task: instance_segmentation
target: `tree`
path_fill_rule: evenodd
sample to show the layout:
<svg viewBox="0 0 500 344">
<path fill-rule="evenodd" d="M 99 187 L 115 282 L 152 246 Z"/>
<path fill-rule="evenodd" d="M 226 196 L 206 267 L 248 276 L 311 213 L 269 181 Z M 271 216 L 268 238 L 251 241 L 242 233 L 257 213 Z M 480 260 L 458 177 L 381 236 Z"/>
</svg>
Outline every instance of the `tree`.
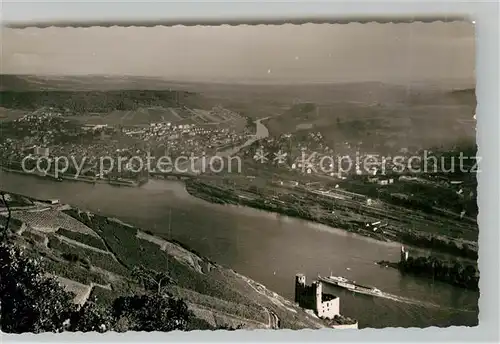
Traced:
<svg viewBox="0 0 500 344">
<path fill-rule="evenodd" d="M 192 313 L 188 309 L 187 304 L 181 299 L 176 299 L 165 294 L 146 294 L 142 295 L 138 295 L 121 297 L 117 298 L 113 304 L 113 315 L 117 321 L 122 325 L 120 329 L 122 331 L 130 330 L 135 331 L 158 331 L 187 330 Z"/>
<path fill-rule="evenodd" d="M 160 294 L 164 289 L 167 286 L 173 283 L 175 281 L 167 273 L 145 268 L 146 267 L 140 266 L 135 266 L 132 271 L 132 276 L 136 278 L 143 286 L 146 290 Z"/>
<path fill-rule="evenodd" d="M 248 117 L 246 117 L 246 124 L 248 128 L 253 128 L 251 129 L 255 128 L 255 124 L 252 118 Z"/>
<path fill-rule="evenodd" d="M 2 240 L 6 240 L 5 239 L 7 235 L 10 222 L 11 218 L 11 211 L 8 203 L 6 197 L 5 192 L 1 191 L 0 194 L 3 204 L 6 208 L 8 213 L 4 229 L 2 232 Z"/>
<path fill-rule="evenodd" d="M 72 301 L 74 295 L 64 290 L 55 279 L 47 277 L 39 260 L 27 257 L 23 249 L 3 242 L 0 246 L 0 291 L 1 313 L 1 326 L 3 332 L 17 333 L 30 332 L 37 333 L 49 331 L 54 332 L 60 332 L 64 330 L 64 323 L 69 319 L 71 314 L 76 308 Z"/>
<path fill-rule="evenodd" d="M 235 327 L 231 325 L 225 324 L 219 326 L 215 329 L 220 330 L 234 331 L 236 330 L 243 329 L 243 325 L 241 324 L 240 324 Z"/>
<path fill-rule="evenodd" d="M 72 313 L 70 319 L 70 323 L 68 327 L 68 331 L 77 331 L 86 332 L 90 331 L 105 332 L 109 330 L 113 330 L 115 327 L 115 320 L 108 308 L 98 306 L 94 301 L 87 301 L 80 309 Z"/>
<path fill-rule="evenodd" d="M 104 308 L 89 300 L 79 310 L 73 302 L 74 294 L 68 292 L 53 278 L 48 277 L 39 260 L 28 257 L 22 248 L 13 245 L 9 243 L 1 243 L 0 248 L 0 285 L 1 325 L 2 331 L 10 333 L 41 332 L 84 331 L 95 331 L 104 332 L 110 330 L 160 331 L 187 330 L 192 314 L 183 300 L 174 298 L 165 293 L 159 293 L 157 289 L 146 294 L 121 297 L 116 299 L 111 308 Z"/>
<path fill-rule="evenodd" d="M 120 325 L 119 331 L 131 330 L 138 331 L 160 331 L 187 330 L 189 322 L 192 318 L 192 314 L 188 309 L 187 304 L 181 299 L 177 299 L 173 297 L 169 293 L 165 291 L 165 287 L 175 282 L 167 273 L 148 269 L 142 266 L 138 266 L 133 269 L 132 274 L 143 286 L 147 293 L 143 295 L 137 295 L 121 297 L 116 299 L 113 304 L 113 314 L 115 318 Z"/>
<path fill-rule="evenodd" d="M 192 314 L 183 300 L 174 298 L 162 289 L 174 281 L 166 274 L 141 267 L 134 269 L 134 273 L 142 282 L 148 294 L 128 296 L 116 298 L 111 308 L 102 308 L 93 301 L 88 301 L 79 309 L 73 302 L 74 294 L 66 291 L 54 278 L 48 276 L 39 258 L 33 258 L 21 247 L 12 242 L 5 240 L 0 245 L 0 327 L 3 332 L 12 333 L 20 333 L 61 332 L 65 330 L 76 331 L 95 331 L 104 332 L 110 330 L 161 331 L 188 330 Z M 4 231 L 8 231 L 8 221 Z M 3 201 L 7 204 L 4 196 Z"/>
</svg>

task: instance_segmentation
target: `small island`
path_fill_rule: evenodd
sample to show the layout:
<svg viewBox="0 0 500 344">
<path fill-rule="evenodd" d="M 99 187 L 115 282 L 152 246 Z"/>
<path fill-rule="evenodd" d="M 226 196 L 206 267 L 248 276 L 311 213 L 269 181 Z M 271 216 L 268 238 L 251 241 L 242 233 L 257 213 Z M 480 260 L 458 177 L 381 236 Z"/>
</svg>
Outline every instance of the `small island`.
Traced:
<svg viewBox="0 0 500 344">
<path fill-rule="evenodd" d="M 399 270 L 403 273 L 407 273 L 430 278 L 456 286 L 475 291 L 479 290 L 479 272 L 476 266 L 459 261 L 444 260 L 432 255 L 425 257 L 413 257 L 409 256 L 409 252 L 403 247 L 401 249 L 401 258 L 399 262 L 380 261 L 376 263 L 382 266 L 395 268 Z"/>
</svg>

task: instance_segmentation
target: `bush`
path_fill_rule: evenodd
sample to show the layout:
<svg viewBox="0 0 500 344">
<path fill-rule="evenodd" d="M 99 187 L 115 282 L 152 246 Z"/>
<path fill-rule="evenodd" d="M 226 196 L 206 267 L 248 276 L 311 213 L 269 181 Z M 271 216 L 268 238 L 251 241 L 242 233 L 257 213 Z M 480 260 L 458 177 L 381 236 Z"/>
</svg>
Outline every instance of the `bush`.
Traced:
<svg viewBox="0 0 500 344">
<path fill-rule="evenodd" d="M 114 318 L 121 322 L 122 326 L 119 331 L 160 331 L 187 330 L 192 313 L 188 309 L 187 304 L 182 300 L 158 294 L 151 294 L 149 295 L 138 295 L 122 297 L 117 298 L 113 303 L 112 310 Z"/>
<path fill-rule="evenodd" d="M 73 331 L 95 331 L 104 332 L 109 330 L 164 331 L 193 329 L 192 314 L 183 300 L 158 294 L 123 296 L 114 300 L 111 307 L 100 306 L 93 302 L 87 302 L 78 310 L 72 301 L 75 295 L 64 290 L 55 279 L 46 277 L 46 272 L 38 260 L 29 258 L 22 249 L 12 245 L 2 243 L 0 247 L 0 290 L 1 312 L 0 325 L 3 332 L 12 333 L 33 332 L 31 333 Z"/>
<path fill-rule="evenodd" d="M 118 291 L 106 289 L 98 286 L 95 286 L 92 290 L 90 297 L 91 300 L 96 303 L 100 305 L 107 306 L 111 306 L 115 299 L 120 296 L 124 296 L 124 293 Z"/>
<path fill-rule="evenodd" d="M 44 243 L 46 237 L 42 234 L 40 234 L 34 231 L 26 230 L 20 235 L 23 237 L 27 239 L 28 240 L 30 240 L 35 243 L 42 244 Z"/>
<path fill-rule="evenodd" d="M 64 328 L 64 323 L 75 309 L 72 300 L 74 295 L 65 291 L 54 279 L 45 277 L 45 272 L 39 261 L 26 257 L 23 250 L 11 245 L 0 244 L 0 280 L 1 324 L 2 332 L 15 333 L 31 332 L 35 333 L 46 332 L 61 332 Z"/>
</svg>

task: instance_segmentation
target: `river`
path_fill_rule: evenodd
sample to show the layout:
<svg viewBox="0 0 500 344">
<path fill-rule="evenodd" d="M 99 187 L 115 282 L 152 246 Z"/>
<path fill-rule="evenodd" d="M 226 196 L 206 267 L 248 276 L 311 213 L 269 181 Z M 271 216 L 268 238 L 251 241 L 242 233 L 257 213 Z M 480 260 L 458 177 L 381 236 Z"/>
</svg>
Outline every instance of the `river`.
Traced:
<svg viewBox="0 0 500 344">
<path fill-rule="evenodd" d="M 409 327 L 467 325 L 477 325 L 478 303 L 478 293 L 444 284 L 410 276 L 402 276 L 397 270 L 376 266 L 374 262 L 380 260 L 398 260 L 400 246 L 390 243 L 384 243 L 328 227 L 243 207 L 217 205 L 208 203 L 190 196 L 181 182 L 153 180 L 138 188 L 74 182 L 58 182 L 40 178 L 0 171 L 0 189 L 40 198 L 56 198 L 67 203 L 98 213 L 119 218 L 170 238 L 183 242 L 202 254 L 217 262 L 264 284 L 269 288 L 293 300 L 294 290 L 294 277 L 296 273 L 305 273 L 309 282 L 317 275 L 343 275 L 364 284 L 373 285 L 385 292 L 413 300 L 409 303 L 353 294 L 343 290 L 334 290 L 341 299 L 341 310 L 345 315 L 357 318 L 361 327 L 379 327 L 396 326 Z M 172 209 L 172 228 L 168 234 L 168 217 Z"/>
</svg>

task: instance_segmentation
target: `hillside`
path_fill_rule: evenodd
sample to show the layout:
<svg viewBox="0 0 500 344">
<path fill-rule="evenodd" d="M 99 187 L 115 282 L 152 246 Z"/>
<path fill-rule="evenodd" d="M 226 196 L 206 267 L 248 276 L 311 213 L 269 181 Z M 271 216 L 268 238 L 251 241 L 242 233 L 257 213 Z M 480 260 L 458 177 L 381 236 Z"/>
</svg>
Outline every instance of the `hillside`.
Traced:
<svg viewBox="0 0 500 344">
<path fill-rule="evenodd" d="M 210 108 L 217 106 L 217 102 L 193 91 L 176 88 L 159 80 L 153 78 L 121 77 L 121 78 L 101 76 L 75 77 L 48 77 L 30 76 L 0 75 L 0 107 L 12 111 L 34 111 L 44 108 L 51 108 L 66 115 L 105 115 L 115 111 L 134 111 L 149 108 L 167 109 L 171 107 Z"/>
<path fill-rule="evenodd" d="M 42 91 L 44 90 L 99 91 L 141 89 L 148 90 L 167 90 L 171 88 L 175 85 L 158 78 L 142 77 L 94 75 L 76 76 L 54 76 L 22 75 L 0 74 L 0 91 Z"/>
<path fill-rule="evenodd" d="M 325 326 L 319 319 L 307 313 L 289 301 L 250 279 L 207 259 L 178 243 L 160 238 L 117 220 L 78 210 L 66 205 L 50 205 L 18 195 L 7 194 L 7 199 L 17 203 L 12 212 L 12 222 L 16 224 L 14 238 L 17 243 L 25 247 L 35 256 L 41 256 L 46 267 L 66 288 L 76 294 L 75 302 L 82 304 L 89 298 L 96 298 L 98 303 L 109 304 L 117 297 L 141 292 L 141 287 L 132 276 L 132 268 L 139 266 L 160 272 L 167 272 L 174 282 L 166 288 L 174 296 L 184 299 L 200 324 L 209 329 L 224 326 L 250 328 L 320 328 Z M 6 208 L 1 203 L 0 212 L 2 219 L 0 225 L 5 226 Z"/>
<path fill-rule="evenodd" d="M 293 133 L 297 140 L 302 140 L 310 133 L 320 132 L 329 146 L 342 154 L 344 144 L 359 145 L 364 150 L 388 154 L 404 147 L 411 150 L 428 149 L 434 146 L 449 148 L 461 142 L 474 144 L 476 134 L 474 116 L 476 104 L 474 90 L 458 91 L 425 90 L 406 94 L 401 88 L 374 87 L 374 92 L 369 91 L 369 84 L 360 87 L 358 94 L 346 86 L 345 90 L 331 88 L 331 100 L 318 101 L 306 99 L 291 105 L 278 116 L 272 117 L 266 124 L 272 136 Z M 350 94 L 355 94 L 359 96 L 356 101 Z"/>
<path fill-rule="evenodd" d="M 456 90 L 430 85 L 395 85 L 376 82 L 267 85 L 178 82 L 155 78 L 124 76 L 101 76 L 55 77 L 1 75 L 0 106 L 4 108 L 0 113 L 6 118 L 18 118 L 17 110 L 32 111 L 45 107 L 52 107 L 70 115 L 77 115 L 82 121 L 95 124 L 144 124 L 171 118 L 172 107 L 182 116 L 182 107 L 208 110 L 217 104 L 250 118 L 272 118 L 266 123 L 272 136 L 288 133 L 297 133 L 297 140 L 302 140 L 301 136 L 313 132 L 321 132 L 328 145 L 342 153 L 346 141 L 352 146 L 362 142 L 361 148 L 380 153 L 394 153 L 395 148 L 429 149 L 434 146 L 450 147 L 463 140 L 475 143 L 475 123 L 472 118 L 476 106 L 475 89 Z"/>
<path fill-rule="evenodd" d="M 470 89 L 465 89 L 455 90 L 451 93 L 451 97 L 461 102 L 474 104 L 477 102 L 476 97 L 476 90 L 473 88 L 468 88 Z"/>
<path fill-rule="evenodd" d="M 112 91 L 54 91 L 4 91 L 0 92 L 1 104 L 4 108 L 30 111 L 34 111 L 43 107 L 49 107 L 61 112 L 68 112 L 72 114 L 101 113 L 105 114 L 117 110 L 125 111 L 136 110 L 141 107 L 164 107 L 193 105 L 197 106 L 202 100 L 193 93 L 178 91 L 156 91 L 134 90 Z"/>
</svg>

